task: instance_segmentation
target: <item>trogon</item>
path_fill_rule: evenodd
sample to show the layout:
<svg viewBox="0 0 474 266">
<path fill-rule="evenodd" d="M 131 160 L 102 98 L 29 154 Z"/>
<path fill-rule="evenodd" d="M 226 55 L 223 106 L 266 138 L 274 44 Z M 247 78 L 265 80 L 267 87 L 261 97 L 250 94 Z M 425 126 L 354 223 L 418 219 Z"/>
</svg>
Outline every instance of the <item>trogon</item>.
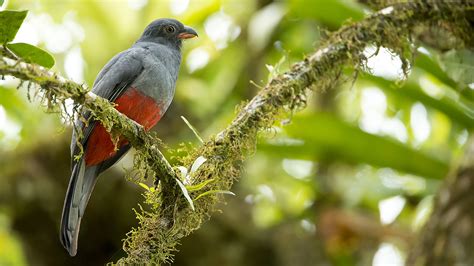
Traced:
<svg viewBox="0 0 474 266">
<path fill-rule="evenodd" d="M 99 73 L 93 85 L 92 92 L 115 103 L 117 110 L 143 126 L 145 130 L 151 129 L 161 118 L 169 106 L 174 95 L 176 82 L 181 61 L 181 48 L 183 40 L 197 36 L 196 31 L 173 19 L 158 19 L 148 25 L 139 39 L 134 43 L 132 47 L 114 56 Z M 72 172 L 64 203 L 61 222 L 60 241 L 72 257 L 77 254 L 78 238 L 81 220 L 99 174 L 113 165 L 130 149 L 130 145 L 126 139 L 121 138 L 117 144 L 117 150 L 109 134 L 99 122 L 93 121 L 86 126 L 79 120 L 76 120 L 76 127 L 82 128 L 83 136 L 80 141 L 85 150 L 79 160 L 73 159 L 80 154 L 80 149 L 76 143 L 77 135 L 73 133 L 71 142 Z M 82 114 L 87 117 L 88 113 Z"/>
</svg>

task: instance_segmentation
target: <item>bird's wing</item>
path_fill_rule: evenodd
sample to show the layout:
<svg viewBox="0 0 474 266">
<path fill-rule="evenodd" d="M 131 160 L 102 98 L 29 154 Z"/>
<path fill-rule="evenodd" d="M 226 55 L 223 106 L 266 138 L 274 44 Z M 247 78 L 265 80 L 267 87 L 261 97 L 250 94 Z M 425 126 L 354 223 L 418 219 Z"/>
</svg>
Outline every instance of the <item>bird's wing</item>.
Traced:
<svg viewBox="0 0 474 266">
<path fill-rule="evenodd" d="M 118 54 L 109 61 L 99 73 L 94 83 L 92 92 L 101 97 L 113 102 L 129 88 L 144 69 L 141 58 L 145 54 L 142 48 L 131 48 Z M 83 129 L 83 123 L 78 119 L 76 122 L 76 127 L 83 130 L 83 137 L 80 143 L 85 147 L 91 133 L 95 126 L 95 122 L 91 120 L 87 127 Z M 77 137 L 75 132 L 73 132 L 71 144 L 72 162 L 71 166 L 74 168 L 74 157 L 79 154 L 80 150 L 76 142 Z M 84 112 L 83 117 L 88 118 L 90 114 L 89 112 Z"/>
</svg>

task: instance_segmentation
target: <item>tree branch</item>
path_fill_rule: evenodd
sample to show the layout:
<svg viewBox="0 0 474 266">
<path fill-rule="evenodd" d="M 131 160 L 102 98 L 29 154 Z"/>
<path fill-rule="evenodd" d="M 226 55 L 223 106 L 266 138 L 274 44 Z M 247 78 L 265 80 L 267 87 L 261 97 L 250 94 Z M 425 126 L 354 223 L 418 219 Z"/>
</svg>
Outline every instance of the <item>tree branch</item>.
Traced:
<svg viewBox="0 0 474 266">
<path fill-rule="evenodd" d="M 460 29 L 465 29 L 471 27 L 471 32 L 474 25 L 474 10 L 470 9 L 466 9 L 466 16 L 460 20 L 456 18 L 450 21 L 446 20 L 432 21 L 428 24 L 418 26 L 414 28 L 414 36 L 425 44 L 441 51 L 449 50 L 460 46 L 464 46 L 471 49 L 474 48 L 474 34 L 463 34 L 457 31 Z M 395 5 L 411 4 L 410 2 L 403 0 L 358 0 L 358 2 L 366 5 L 374 10 L 378 10 Z M 469 1 L 458 0 L 460 1 L 449 1 L 453 4 L 465 4 Z M 462 26 L 459 24 L 465 24 Z"/>
<path fill-rule="evenodd" d="M 304 107 L 307 92 L 310 87 L 319 92 L 333 87 L 337 83 L 343 66 L 353 66 L 357 68 L 365 64 L 363 50 L 369 45 L 388 47 L 398 53 L 404 59 L 404 70 L 408 68 L 408 59 L 411 54 L 412 47 L 409 41 L 415 27 L 424 24 L 429 25 L 435 21 L 453 21 L 458 24 L 456 34 L 461 35 L 472 30 L 465 24 L 467 10 L 471 10 L 474 4 L 422 3 L 407 3 L 387 8 L 358 23 L 343 28 L 331 36 L 322 47 L 303 61 L 296 64 L 287 72 L 274 78 L 242 109 L 230 125 L 202 147 L 184 165 L 189 165 L 198 155 L 209 159 L 193 176 L 193 182 L 200 183 L 212 179 L 213 183 L 206 190 L 228 190 L 234 180 L 238 178 L 240 170 L 240 162 L 254 149 L 257 133 L 270 127 L 287 111 L 292 112 Z M 118 262 L 123 263 L 166 262 L 177 241 L 197 228 L 209 216 L 219 198 L 215 197 L 204 201 L 198 199 L 195 203 L 196 211 L 192 211 L 182 202 L 172 202 L 174 226 L 169 230 L 161 231 L 160 220 L 164 218 L 148 215 L 140 216 L 140 228 L 132 231 L 125 243 L 124 247 L 129 256 Z M 197 195 L 192 193 L 193 198 Z"/>
<path fill-rule="evenodd" d="M 357 69 L 364 66 L 366 59 L 362 52 L 367 46 L 386 47 L 402 56 L 404 70 L 407 73 L 413 49 L 410 39 L 414 33 L 415 27 L 421 24 L 429 25 L 437 21 L 450 21 L 458 26 L 453 34 L 461 38 L 472 30 L 467 23 L 467 12 L 474 7 L 474 3 L 427 3 L 423 2 L 394 5 L 370 16 L 361 22 L 346 26 L 330 36 L 318 51 L 292 66 L 291 70 L 272 79 L 246 106 L 241 109 L 231 124 L 224 130 L 181 161 L 188 167 L 201 156 L 208 160 L 195 171 L 190 173 L 189 194 L 194 200 L 195 211 L 191 209 L 174 182 L 163 182 L 160 189 L 146 191 L 145 197 L 152 210 L 137 212 L 140 227 L 132 229 L 125 240 L 124 248 L 128 256 L 118 261 L 119 264 L 148 264 L 170 262 L 179 240 L 198 228 L 211 214 L 217 202 L 223 199 L 219 192 L 229 190 L 232 184 L 239 176 L 242 161 L 253 152 L 258 132 L 268 129 L 286 113 L 297 111 L 305 107 L 308 90 L 322 91 L 332 88 L 339 81 L 343 67 L 351 66 Z M 87 91 L 83 86 L 61 79 L 56 75 L 39 68 L 21 64 L 13 66 L 5 63 L 0 66 L 0 75 L 11 75 L 40 84 L 48 102 L 54 104 L 63 103 L 66 98 L 71 98 L 93 112 L 95 118 L 105 124 L 107 128 L 120 133 L 126 137 L 157 173 L 171 176 L 175 173 L 156 148 L 157 143 L 154 138 L 146 134 L 143 129 L 115 111 L 113 107 L 102 99 L 88 100 Z"/>
<path fill-rule="evenodd" d="M 171 166 L 158 148 L 159 140 L 152 135 L 146 133 L 143 127 L 119 112 L 115 109 L 113 104 L 89 91 L 85 85 L 75 83 L 60 76 L 40 66 L 29 64 L 8 58 L 3 58 L 0 61 L 0 75 L 3 76 L 7 75 L 19 78 L 19 79 L 35 83 L 41 87 L 41 90 L 44 94 L 43 98 L 50 110 L 58 110 L 57 106 L 65 106 L 65 99 L 72 99 L 76 106 L 81 106 L 91 112 L 92 118 L 99 121 L 114 135 L 122 135 L 138 150 L 147 157 L 145 159 L 156 172 L 162 177 L 173 178 L 177 176 Z"/>
</svg>

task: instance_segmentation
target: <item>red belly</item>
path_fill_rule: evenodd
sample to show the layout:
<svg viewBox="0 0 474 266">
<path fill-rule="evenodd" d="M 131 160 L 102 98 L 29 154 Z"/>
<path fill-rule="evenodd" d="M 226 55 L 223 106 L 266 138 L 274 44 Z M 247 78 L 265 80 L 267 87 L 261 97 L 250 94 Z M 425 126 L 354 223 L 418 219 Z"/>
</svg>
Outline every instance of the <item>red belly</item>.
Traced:
<svg viewBox="0 0 474 266">
<path fill-rule="evenodd" d="M 121 96 L 115 101 L 117 110 L 143 126 L 147 131 L 153 127 L 161 119 L 161 111 L 159 106 L 154 99 L 141 93 L 136 88 L 130 88 Z M 111 139 L 110 135 L 100 123 L 97 123 L 92 131 L 87 144 L 87 148 L 85 154 L 85 161 L 87 166 L 99 164 L 105 160 L 113 157 L 116 153 L 115 147 Z M 121 138 L 116 146 L 119 148 L 129 143 L 126 139 Z"/>
</svg>

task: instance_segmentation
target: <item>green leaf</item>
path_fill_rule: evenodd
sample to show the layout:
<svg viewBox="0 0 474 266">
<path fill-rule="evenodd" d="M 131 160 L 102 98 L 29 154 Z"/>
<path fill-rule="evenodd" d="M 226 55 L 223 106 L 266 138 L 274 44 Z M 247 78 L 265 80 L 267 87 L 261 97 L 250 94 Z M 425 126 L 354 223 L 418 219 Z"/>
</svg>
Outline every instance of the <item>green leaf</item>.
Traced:
<svg viewBox="0 0 474 266">
<path fill-rule="evenodd" d="M 391 81 L 386 80 L 382 78 L 369 75 L 361 75 L 361 81 L 368 81 L 376 85 L 385 91 L 397 96 L 401 96 L 409 98 L 415 101 L 419 101 L 425 105 L 443 112 L 453 120 L 469 128 L 474 127 L 474 104 L 454 90 L 447 87 L 443 88 L 443 97 L 436 97 L 425 93 L 418 83 L 411 79 L 408 80 L 400 87 L 396 85 Z"/>
<path fill-rule="evenodd" d="M 155 188 L 154 190 L 154 187 L 150 187 L 144 183 L 140 183 L 142 182 L 139 183 L 137 184 L 146 190 L 150 192 L 154 192 Z"/>
<path fill-rule="evenodd" d="M 199 195 L 195 198 L 195 200 L 199 200 L 198 199 L 207 195 L 216 194 L 227 194 L 235 196 L 235 193 L 231 192 L 232 191 L 220 190 L 209 190 L 211 191 L 207 191 Z"/>
<path fill-rule="evenodd" d="M 266 142 L 263 140 L 258 143 L 257 151 L 266 153 L 266 155 L 278 158 L 287 158 L 303 160 L 316 160 L 320 159 L 322 155 L 325 151 L 322 147 L 311 147 L 311 150 L 305 148 L 303 143 L 299 144 L 279 142 L 275 142 L 276 139 L 271 139 Z"/>
<path fill-rule="evenodd" d="M 464 84 L 460 84 L 452 78 L 448 72 L 450 69 L 446 69 L 445 65 L 442 61 L 444 56 L 434 58 L 434 55 L 427 55 L 423 53 L 418 53 L 415 58 L 414 65 L 416 68 L 420 68 L 432 75 L 437 79 L 446 85 L 454 89 L 469 100 L 474 101 L 474 91 L 467 88 L 467 84 L 471 82 L 464 82 Z M 432 54 L 436 54 L 433 50 Z M 448 54 L 449 57 L 449 51 Z"/>
<path fill-rule="evenodd" d="M 3 6 L 4 2 L 4 0 L 0 0 L 0 7 Z"/>
<path fill-rule="evenodd" d="M 196 185 L 192 185 L 186 186 L 186 188 L 187 190 L 192 192 L 195 191 L 201 190 L 203 188 L 208 184 L 214 181 L 214 179 L 209 179 L 201 183 Z"/>
<path fill-rule="evenodd" d="M 419 53 L 415 58 L 415 66 L 420 68 L 424 70 L 434 76 L 439 80 L 445 84 L 455 89 L 458 87 L 457 83 L 448 76 L 445 72 L 439 65 L 438 63 L 434 61 L 431 57 L 425 54 L 421 53 Z"/>
<path fill-rule="evenodd" d="M 467 49 L 461 50 L 452 50 L 445 53 L 441 56 L 440 61 L 446 72 L 451 78 L 457 82 L 464 84 L 469 84 L 474 83 L 474 52 Z"/>
<path fill-rule="evenodd" d="M 25 112 L 29 107 L 23 99 L 22 99 L 20 94 L 14 89 L 10 89 L 0 86 L 0 105 L 4 107 L 11 117 L 19 121 L 27 121 L 29 113 Z"/>
<path fill-rule="evenodd" d="M 4 44 L 13 40 L 21 25 L 26 16 L 28 11 L 0 11 L 0 44 Z"/>
<path fill-rule="evenodd" d="M 43 50 L 35 46 L 25 43 L 15 43 L 11 44 L 7 44 L 7 48 L 11 50 L 14 54 L 23 59 L 25 62 L 37 64 L 47 68 L 51 68 L 55 63 L 54 58 L 50 54 Z"/>
<path fill-rule="evenodd" d="M 150 190 L 149 186 L 146 185 L 146 184 L 139 182 L 141 183 L 137 183 L 146 190 L 149 191 Z"/>
<path fill-rule="evenodd" d="M 314 154 L 354 163 L 367 163 L 381 167 L 389 167 L 428 178 L 434 178 L 439 179 L 444 177 L 448 171 L 448 163 L 427 155 L 421 152 L 389 138 L 370 134 L 362 131 L 357 127 L 349 124 L 332 115 L 325 113 L 316 113 L 309 116 L 299 117 L 295 117 L 290 125 L 285 128 L 290 137 L 300 139 L 304 141 L 304 145 L 285 146 L 286 150 L 292 149 L 289 154 L 302 153 L 308 155 Z"/>
<path fill-rule="evenodd" d="M 297 17 L 313 18 L 318 20 L 333 29 L 339 28 L 346 20 L 350 19 L 353 21 L 357 21 L 364 18 L 364 12 L 362 7 L 353 1 L 343 0 L 333 0 L 329 1 L 325 0 L 314 0 L 310 1 L 304 0 L 290 0 L 290 15 Z"/>
</svg>

